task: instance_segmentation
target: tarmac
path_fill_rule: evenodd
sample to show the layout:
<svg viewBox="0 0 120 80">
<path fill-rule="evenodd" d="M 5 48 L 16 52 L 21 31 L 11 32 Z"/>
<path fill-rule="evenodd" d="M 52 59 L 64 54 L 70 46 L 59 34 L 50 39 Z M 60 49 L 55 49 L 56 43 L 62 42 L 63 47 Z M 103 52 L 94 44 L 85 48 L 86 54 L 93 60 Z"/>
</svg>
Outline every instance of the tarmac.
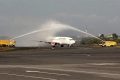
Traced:
<svg viewBox="0 0 120 80">
<path fill-rule="evenodd" d="M 120 80 L 120 48 L 112 47 L 105 48 L 99 47 L 76 47 L 74 48 L 57 48 L 53 50 L 49 48 L 18 48 L 7 51 L 4 51 L 0 52 L 0 79 L 3 80 Z"/>
</svg>

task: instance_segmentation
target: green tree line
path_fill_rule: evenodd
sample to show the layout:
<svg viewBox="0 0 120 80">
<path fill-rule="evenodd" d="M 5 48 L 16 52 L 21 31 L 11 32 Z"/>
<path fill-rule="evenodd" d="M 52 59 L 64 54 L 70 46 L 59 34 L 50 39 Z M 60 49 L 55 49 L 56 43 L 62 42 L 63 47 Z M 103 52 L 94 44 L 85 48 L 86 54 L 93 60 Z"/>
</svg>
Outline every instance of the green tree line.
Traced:
<svg viewBox="0 0 120 80">
<path fill-rule="evenodd" d="M 99 36 L 97 37 L 101 39 L 100 41 L 99 39 L 92 37 L 87 37 L 83 38 L 82 37 L 81 44 L 89 44 L 87 45 L 93 44 L 97 44 L 101 43 L 101 40 L 108 41 L 117 41 L 115 42 L 120 43 L 120 37 L 115 33 L 113 33 L 113 34 L 105 36 L 106 35 L 102 34 Z"/>
</svg>

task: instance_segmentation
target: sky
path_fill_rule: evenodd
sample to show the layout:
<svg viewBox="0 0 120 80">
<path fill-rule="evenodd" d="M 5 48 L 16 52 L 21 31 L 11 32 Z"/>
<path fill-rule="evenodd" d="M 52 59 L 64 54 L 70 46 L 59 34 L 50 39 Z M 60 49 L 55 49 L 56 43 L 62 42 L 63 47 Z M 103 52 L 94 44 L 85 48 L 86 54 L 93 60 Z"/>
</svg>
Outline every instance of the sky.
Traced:
<svg viewBox="0 0 120 80">
<path fill-rule="evenodd" d="M 104 34 L 108 34 L 115 33 L 120 34 L 120 4 L 120 0 L 0 0 L 0 33 L 3 37 L 3 35 L 8 36 L 18 36 L 27 32 L 29 32 L 33 30 L 38 29 L 38 26 L 43 24 L 48 21 L 53 20 L 61 22 L 61 23 L 69 25 L 73 27 L 78 28 L 82 30 L 85 30 L 85 25 L 87 28 L 89 33 L 94 34 L 92 35 Z"/>
</svg>

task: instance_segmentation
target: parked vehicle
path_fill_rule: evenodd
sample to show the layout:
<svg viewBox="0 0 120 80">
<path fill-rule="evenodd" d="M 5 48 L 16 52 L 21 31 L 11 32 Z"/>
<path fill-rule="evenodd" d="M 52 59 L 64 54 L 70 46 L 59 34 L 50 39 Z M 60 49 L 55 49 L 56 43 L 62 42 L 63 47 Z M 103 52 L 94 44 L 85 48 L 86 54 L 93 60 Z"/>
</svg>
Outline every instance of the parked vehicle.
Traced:
<svg viewBox="0 0 120 80">
<path fill-rule="evenodd" d="M 112 47 L 117 45 L 117 42 L 113 41 L 103 41 L 102 44 L 99 44 L 100 46 L 105 47 Z"/>
<path fill-rule="evenodd" d="M 16 41 L 14 40 L 0 40 L 0 47 L 15 47 Z"/>
</svg>

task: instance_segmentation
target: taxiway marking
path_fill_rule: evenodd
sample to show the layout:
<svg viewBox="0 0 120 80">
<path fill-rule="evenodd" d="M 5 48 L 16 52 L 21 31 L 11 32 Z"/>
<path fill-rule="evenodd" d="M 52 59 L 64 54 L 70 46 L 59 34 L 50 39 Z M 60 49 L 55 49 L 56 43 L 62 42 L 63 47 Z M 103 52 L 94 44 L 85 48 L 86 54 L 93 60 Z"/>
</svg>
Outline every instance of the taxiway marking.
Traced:
<svg viewBox="0 0 120 80">
<path fill-rule="evenodd" d="M 120 79 L 120 74 L 116 73 L 111 73 L 103 72 L 95 71 L 81 70 L 72 70 L 61 68 L 46 68 L 32 67 L 27 67 L 23 66 L 25 67 L 21 66 L 24 68 L 38 69 L 50 70 L 57 71 L 71 72 L 76 73 L 81 73 L 90 74 L 97 75 L 103 77 L 113 78 L 116 79 Z"/>
<path fill-rule="evenodd" d="M 113 78 L 116 79 L 120 79 L 120 73 L 116 73 L 104 72 L 96 71 L 92 71 L 80 69 L 77 70 L 75 69 L 64 68 L 63 66 L 61 67 L 59 66 L 58 68 L 58 65 L 54 66 L 55 65 L 51 66 L 46 66 L 46 68 L 44 64 L 44 66 L 38 66 L 40 65 L 36 66 L 30 65 L 32 66 L 28 65 L 30 66 L 26 65 L 6 65 L 8 66 L 4 65 L 1 65 L 0 68 L 2 67 L 3 68 L 19 68 L 32 69 L 45 70 L 59 71 L 67 72 L 80 73 L 90 74 L 97 75 L 103 77 Z M 69 64 L 69 66 L 70 66 L 70 65 Z M 73 65 L 72 64 L 72 66 L 73 66 Z"/>
<path fill-rule="evenodd" d="M 31 71 L 29 70 L 24 72 L 31 73 L 36 73 L 49 74 L 62 76 L 70 76 L 72 75 L 66 74 L 54 73 L 45 72 L 37 71 Z"/>
<path fill-rule="evenodd" d="M 108 65 L 106 66 L 113 65 L 120 65 L 120 63 L 91 63 L 91 65 L 102 65 L 100 66 L 104 65 Z"/>
<path fill-rule="evenodd" d="M 34 76 L 22 75 L 15 74 L 5 73 L 0 73 L 2 75 L 15 76 L 20 77 L 33 78 L 41 79 L 48 80 L 58 80 L 56 79 L 50 78 L 40 77 Z"/>
</svg>

